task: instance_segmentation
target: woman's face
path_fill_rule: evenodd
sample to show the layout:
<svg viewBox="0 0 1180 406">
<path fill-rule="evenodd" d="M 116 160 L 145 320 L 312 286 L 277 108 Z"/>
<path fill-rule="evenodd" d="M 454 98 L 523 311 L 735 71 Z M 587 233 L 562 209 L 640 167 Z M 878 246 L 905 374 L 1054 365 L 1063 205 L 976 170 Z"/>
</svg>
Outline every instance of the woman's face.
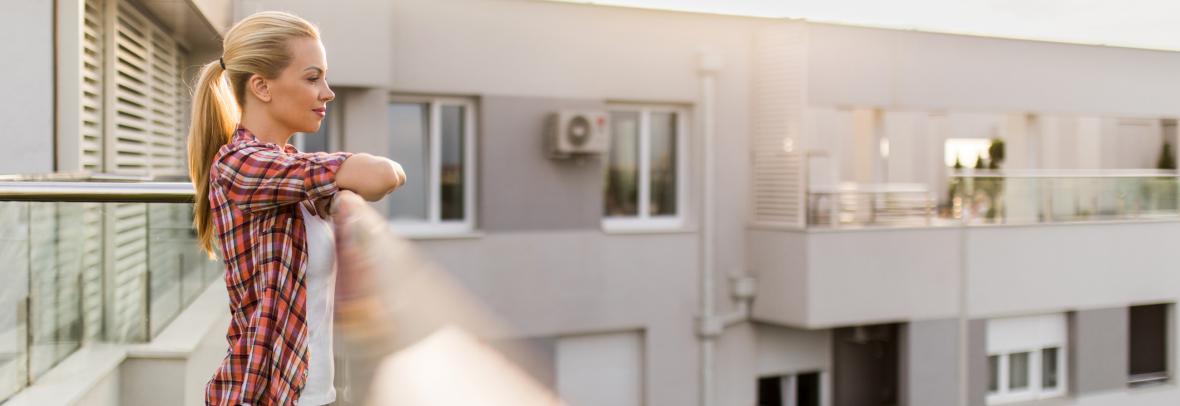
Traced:
<svg viewBox="0 0 1180 406">
<path fill-rule="evenodd" d="M 294 40 L 289 44 L 293 57 L 292 61 L 280 74 L 278 78 L 268 81 L 271 98 L 271 102 L 266 104 L 270 116 L 290 131 L 310 133 L 318 130 L 327 112 L 326 107 L 327 103 L 334 99 L 335 95 L 328 85 L 326 79 L 327 64 L 323 45 L 319 40 L 307 38 Z"/>
</svg>

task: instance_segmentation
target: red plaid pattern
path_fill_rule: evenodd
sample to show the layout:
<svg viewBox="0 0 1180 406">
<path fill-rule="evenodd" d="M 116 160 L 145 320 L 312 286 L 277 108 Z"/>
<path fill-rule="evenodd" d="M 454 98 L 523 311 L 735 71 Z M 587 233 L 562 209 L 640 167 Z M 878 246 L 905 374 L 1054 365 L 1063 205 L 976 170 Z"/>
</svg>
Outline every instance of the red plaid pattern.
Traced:
<svg viewBox="0 0 1180 406">
<path fill-rule="evenodd" d="M 307 378 L 306 288 L 305 284 L 306 238 L 298 203 L 331 196 L 339 190 L 335 182 L 335 173 L 350 153 L 301 153 L 289 144 L 282 147 L 260 141 L 247 130 L 239 126 L 231 141 L 220 149 L 211 166 L 209 196 L 218 244 L 227 269 L 225 276 L 232 318 L 227 334 L 229 351 L 206 388 L 206 405 L 294 405 L 298 399 Z"/>
</svg>

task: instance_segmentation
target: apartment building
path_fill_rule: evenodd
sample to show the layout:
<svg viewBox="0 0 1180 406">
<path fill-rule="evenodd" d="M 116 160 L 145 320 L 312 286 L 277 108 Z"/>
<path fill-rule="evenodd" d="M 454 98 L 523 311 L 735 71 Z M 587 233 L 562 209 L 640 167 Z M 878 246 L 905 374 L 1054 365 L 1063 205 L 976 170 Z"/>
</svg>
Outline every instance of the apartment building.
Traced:
<svg viewBox="0 0 1180 406">
<path fill-rule="evenodd" d="M 1157 170 L 1164 145 L 1177 145 L 1180 53 L 529 0 L 238 1 L 60 0 L 6 4 L 4 20 L 27 31 L 30 40 L 2 45 L 22 63 L 9 68 L 27 102 L 3 112 L 14 125 L 0 168 L 4 173 L 90 172 L 155 177 L 175 175 L 183 149 L 185 92 L 177 90 L 198 65 L 219 56 L 217 38 L 235 21 L 260 10 L 291 10 L 320 26 L 329 61 L 328 79 L 337 93 L 321 134 L 297 136 L 294 142 L 304 150 L 343 150 L 387 155 L 404 164 L 411 183 L 377 206 L 397 233 L 410 239 L 513 328 L 507 339 L 527 344 L 540 355 L 531 376 L 574 405 L 1142 405 L 1177 405 L 1175 307 L 1180 291 L 1169 244 L 1180 239 L 1175 168 Z M 144 350 L 125 353 L 66 401 L 44 394 L 63 366 L 91 368 L 94 349 L 112 342 L 158 342 L 175 323 L 147 323 L 151 313 L 125 299 L 150 283 L 82 303 L 79 319 L 60 324 L 80 327 L 66 350 L 14 359 L 45 360 L 4 383 L 16 405 L 49 399 L 66 404 L 193 404 L 218 354 L 225 321 L 215 277 L 173 316 L 190 322 L 189 341 L 166 362 Z M 121 243 L 86 247 L 107 264 L 79 268 L 81 290 L 88 280 L 134 281 L 153 272 L 151 262 L 128 257 L 151 243 L 149 237 L 132 238 L 138 206 L 126 206 L 119 218 L 82 229 Z M 583 124 L 600 151 L 562 157 L 552 146 Z M 118 380 L 156 378 L 174 393 L 140 393 Z M 8 304 L 43 296 L 43 291 L 1 289 Z M 37 245 L 13 236 L 13 251 Z M 120 122 L 149 116 L 150 128 Z M 152 75 L 143 67 L 171 67 Z"/>
</svg>

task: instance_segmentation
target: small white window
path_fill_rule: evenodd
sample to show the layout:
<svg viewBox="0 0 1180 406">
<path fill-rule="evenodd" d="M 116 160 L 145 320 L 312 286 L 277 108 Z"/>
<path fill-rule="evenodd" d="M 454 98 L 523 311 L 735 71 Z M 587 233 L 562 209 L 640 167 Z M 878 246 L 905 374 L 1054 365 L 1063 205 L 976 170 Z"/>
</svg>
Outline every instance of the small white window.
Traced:
<svg viewBox="0 0 1180 406">
<path fill-rule="evenodd" d="M 989 320 L 987 330 L 988 369 L 987 394 L 988 404 L 1001 404 L 1063 396 L 1065 392 L 1067 329 L 1067 320 L 1064 314 Z"/>
<path fill-rule="evenodd" d="M 757 400 L 756 406 L 819 406 L 825 403 L 822 396 L 822 372 L 807 372 L 790 375 L 771 376 L 758 378 Z"/>
<path fill-rule="evenodd" d="M 604 210 L 603 228 L 609 231 L 638 231 L 682 228 L 684 224 L 685 203 L 687 194 L 687 115 L 684 109 L 669 107 L 625 106 L 611 106 L 611 148 L 604 156 L 605 167 Z"/>
<path fill-rule="evenodd" d="M 389 156 L 403 166 L 409 181 L 389 198 L 389 215 L 397 232 L 409 235 L 448 234 L 473 232 L 475 221 L 474 205 L 475 199 L 475 102 L 460 98 L 424 98 L 395 96 L 389 106 L 391 136 Z"/>
</svg>

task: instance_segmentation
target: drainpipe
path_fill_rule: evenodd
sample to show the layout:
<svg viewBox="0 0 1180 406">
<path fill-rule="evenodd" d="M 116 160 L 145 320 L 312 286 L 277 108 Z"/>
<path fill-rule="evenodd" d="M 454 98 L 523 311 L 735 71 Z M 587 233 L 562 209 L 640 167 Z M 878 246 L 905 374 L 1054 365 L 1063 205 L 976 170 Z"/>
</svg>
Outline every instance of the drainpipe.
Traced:
<svg viewBox="0 0 1180 406">
<path fill-rule="evenodd" d="M 702 138 L 702 152 L 703 166 L 700 210 L 702 215 L 699 235 L 700 297 L 700 312 L 697 322 L 697 333 L 700 340 L 700 405 L 709 406 L 714 404 L 713 374 L 715 365 L 715 343 L 727 327 L 748 319 L 752 299 L 754 295 L 754 280 L 747 276 L 731 277 L 731 286 L 738 308 L 730 314 L 715 314 L 714 261 L 714 249 L 713 238 L 715 226 L 714 199 L 714 145 L 715 89 L 716 75 L 722 66 L 721 55 L 715 51 L 701 50 L 698 71 L 700 75 L 701 91 L 700 114 Z"/>
</svg>

